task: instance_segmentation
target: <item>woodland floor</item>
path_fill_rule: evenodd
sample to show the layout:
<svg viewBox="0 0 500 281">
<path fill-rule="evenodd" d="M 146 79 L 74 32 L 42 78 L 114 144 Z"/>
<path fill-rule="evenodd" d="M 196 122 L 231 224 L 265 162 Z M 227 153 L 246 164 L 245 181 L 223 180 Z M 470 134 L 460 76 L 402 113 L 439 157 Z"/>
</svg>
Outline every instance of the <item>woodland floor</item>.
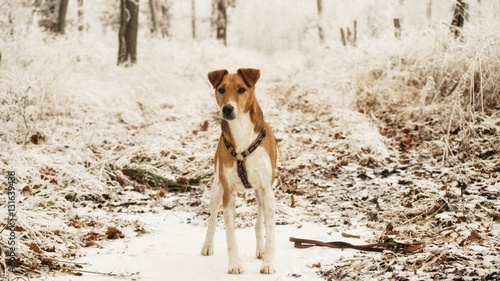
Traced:
<svg viewBox="0 0 500 281">
<path fill-rule="evenodd" d="M 0 156 L 2 173 L 14 169 L 19 176 L 19 197 L 18 232 L 20 236 L 18 275 L 40 276 L 49 271 L 75 275 L 89 269 L 66 262 L 77 257 L 82 248 L 107 248 L 107 241 L 143 235 L 149 227 L 140 220 L 124 222 L 110 215 L 121 213 L 140 215 L 167 212 L 189 212 L 197 215 L 185 223 L 196 225 L 201 233 L 205 231 L 212 173 L 212 157 L 220 130 L 215 105 L 205 74 L 223 62 L 232 66 L 260 64 L 265 66 L 257 90 L 266 118 L 273 127 L 280 144 L 279 170 L 276 187 L 278 225 L 298 225 L 305 223 L 327 226 L 331 232 L 357 234 L 359 240 L 368 243 L 393 241 L 424 246 L 408 254 L 386 251 L 376 255 L 358 252 L 349 258 L 316 265 L 314 270 L 326 280 L 498 280 L 500 276 L 500 149 L 499 138 L 500 118 L 498 104 L 478 114 L 466 129 L 462 124 L 449 129 L 449 115 L 438 114 L 446 103 L 426 103 L 410 111 L 381 104 L 374 106 L 361 90 L 341 88 L 347 83 L 342 71 L 326 63 L 322 63 L 322 55 L 310 58 L 295 54 L 270 58 L 220 50 L 217 46 L 196 46 L 184 51 L 184 46 L 171 44 L 166 51 L 163 45 L 153 42 L 150 55 L 144 56 L 141 63 L 131 68 L 117 68 L 106 59 L 112 52 L 98 43 L 93 54 L 78 54 L 64 43 L 55 41 L 51 46 L 63 54 L 46 49 L 46 57 L 41 60 L 24 48 L 12 44 L 11 49 L 20 48 L 24 55 L 5 62 L 8 66 L 2 74 L 2 91 L 11 93 L 0 98 L 5 125 L 0 132 L 3 147 Z M 253 226 L 255 200 L 251 194 L 242 194 L 238 204 L 238 228 Z M 155 63 L 159 57 L 174 64 L 167 69 Z M 380 72 L 374 67 L 365 75 L 384 75 L 389 79 L 395 78 Z M 329 241 L 329 233 L 314 233 L 314 237 Z M 421 88 L 426 83 L 423 75 L 418 79 Z M 329 76 L 319 76 L 326 68 Z"/>
</svg>

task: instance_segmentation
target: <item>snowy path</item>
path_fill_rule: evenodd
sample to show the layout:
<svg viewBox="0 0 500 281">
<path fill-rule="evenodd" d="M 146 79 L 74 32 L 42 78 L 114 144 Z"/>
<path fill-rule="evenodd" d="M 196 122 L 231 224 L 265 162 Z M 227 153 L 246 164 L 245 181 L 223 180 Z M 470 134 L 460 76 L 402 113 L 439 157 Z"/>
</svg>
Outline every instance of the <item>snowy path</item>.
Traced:
<svg viewBox="0 0 500 281">
<path fill-rule="evenodd" d="M 205 232 L 205 228 L 200 226 L 193 226 L 184 222 L 195 214 L 170 212 L 145 216 L 128 216 L 127 220 L 141 219 L 152 228 L 152 232 L 138 237 L 134 237 L 108 242 L 103 249 L 91 248 L 84 249 L 79 252 L 82 256 L 74 261 L 80 263 L 85 263 L 85 270 L 122 275 L 124 277 L 115 277 L 84 273 L 82 277 L 60 274 L 31 279 L 36 280 L 66 281 L 75 280 L 126 280 L 229 280 L 247 281 L 262 280 L 324 280 L 315 273 L 316 269 L 311 265 L 320 263 L 327 264 L 336 260 L 341 256 L 348 259 L 355 251 L 345 250 L 314 248 L 308 249 L 295 249 L 287 239 L 291 236 L 299 237 L 324 238 L 332 229 L 308 223 L 297 225 L 284 225 L 276 227 L 277 243 L 277 273 L 273 275 L 263 275 L 259 273 L 261 261 L 254 257 L 255 236 L 253 227 L 237 230 L 237 238 L 242 261 L 245 269 L 245 274 L 237 276 L 226 274 L 227 259 L 224 230 L 220 226 L 217 230 L 215 240 L 215 252 L 213 256 L 207 257 L 199 255 Z M 327 239 L 336 240 L 346 240 L 338 235 L 334 234 Z"/>
</svg>

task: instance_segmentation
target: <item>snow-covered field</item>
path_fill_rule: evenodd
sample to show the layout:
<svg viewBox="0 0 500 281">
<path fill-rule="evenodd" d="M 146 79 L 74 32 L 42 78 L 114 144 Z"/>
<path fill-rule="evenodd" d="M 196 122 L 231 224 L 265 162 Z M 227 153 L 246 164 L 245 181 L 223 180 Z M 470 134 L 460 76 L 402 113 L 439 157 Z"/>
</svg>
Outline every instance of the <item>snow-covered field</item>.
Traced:
<svg viewBox="0 0 500 281">
<path fill-rule="evenodd" d="M 463 41 L 452 39 L 446 26 L 430 28 L 398 40 L 382 35 L 378 38 L 363 38 L 358 47 L 342 47 L 333 37 L 324 45 L 300 42 L 294 45 L 295 37 L 261 45 L 246 34 L 226 48 L 211 40 L 161 39 L 140 33 L 138 65 L 126 68 L 116 66 L 117 34 L 97 31 L 53 37 L 32 27 L 1 41 L 2 60 L 0 67 L 0 167 L 2 186 L 7 186 L 7 172 L 16 172 L 17 242 L 18 272 L 5 275 L 8 281 L 17 276 L 34 280 L 428 280 L 432 279 L 493 280 L 499 279 L 500 249 L 500 102 L 500 22 L 496 21 L 476 22 L 466 28 Z M 239 276 L 226 275 L 227 263 L 224 226 L 220 217 L 213 256 L 200 256 L 208 214 L 214 151 L 220 130 L 216 104 L 206 73 L 224 67 L 232 72 L 241 67 L 254 67 L 262 70 L 256 91 L 266 119 L 274 129 L 280 148 L 276 188 L 277 208 L 277 273 L 269 276 L 259 275 L 260 261 L 254 257 L 255 198 L 243 191 L 238 201 L 236 234 L 246 274 Z M 345 241 L 356 245 L 394 240 L 403 243 L 426 243 L 425 247 L 411 254 L 375 253 L 325 248 L 295 249 L 288 240 L 290 236 L 327 241 Z M 187 192 L 176 192 L 128 175 L 126 169 L 141 169 L 183 184 L 191 181 Z M 1 231 L 0 246 L 5 252 L 10 231 Z M 7 207 L 0 202 L 0 219 L 7 222 Z M 257 9 L 249 3 L 244 3 L 234 13 Z M 243 15 L 236 26 L 241 30 L 251 19 Z M 300 14 L 297 10 L 281 19 L 286 21 Z M 284 8 L 278 3 L 263 15 Z M 265 36 L 275 36 L 276 29 Z"/>
</svg>

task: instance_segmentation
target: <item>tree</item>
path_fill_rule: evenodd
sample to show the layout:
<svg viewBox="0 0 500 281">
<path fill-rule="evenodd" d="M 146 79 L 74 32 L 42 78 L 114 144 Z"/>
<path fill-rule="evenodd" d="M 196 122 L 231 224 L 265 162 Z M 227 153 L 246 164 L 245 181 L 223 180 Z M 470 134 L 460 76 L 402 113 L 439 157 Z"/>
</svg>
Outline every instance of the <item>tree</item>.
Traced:
<svg viewBox="0 0 500 281">
<path fill-rule="evenodd" d="M 467 5 L 464 0 L 456 0 L 454 11 L 453 20 L 452 19 L 450 30 L 455 35 L 455 39 L 461 36 L 461 30 L 464 24 L 466 18 L 465 14 L 466 16 Z"/>
<path fill-rule="evenodd" d="M 166 0 L 149 0 L 150 8 L 151 12 L 152 26 L 152 34 L 158 34 L 158 32 L 161 32 L 162 37 L 170 37 L 170 10 L 171 6 L 170 1 Z"/>
<path fill-rule="evenodd" d="M 431 22 L 432 20 L 432 0 L 428 0 L 427 2 L 426 15 L 428 21 Z"/>
<path fill-rule="evenodd" d="M 227 4 L 225 0 L 212 0 L 212 27 L 216 32 L 216 38 L 222 41 L 227 47 L 227 17 L 226 10 Z"/>
<path fill-rule="evenodd" d="M 195 39 L 196 39 L 196 9 L 195 4 L 196 0 L 191 0 L 192 12 L 191 18 L 192 30 L 192 38 Z"/>
<path fill-rule="evenodd" d="M 138 20 L 139 8 L 139 0 L 121 0 L 121 16 L 119 34 L 119 44 L 118 61 L 118 65 L 124 64 L 126 67 L 129 60 L 131 64 L 135 64 L 137 61 L 137 55 L 136 51 L 137 45 Z"/>
<path fill-rule="evenodd" d="M 61 0 L 60 3 L 59 7 L 59 11 L 57 27 L 57 32 L 61 34 L 65 34 L 66 17 L 68 4 L 68 0 Z"/>
<path fill-rule="evenodd" d="M 317 23 L 319 38 L 321 43 L 324 43 L 324 33 L 322 25 L 323 15 L 323 0 L 317 0 L 318 21 L 318 25 Z"/>
<path fill-rule="evenodd" d="M 83 31 L 84 29 L 84 0 L 78 0 L 77 3 L 78 9 L 77 13 L 78 17 L 78 31 Z"/>
</svg>

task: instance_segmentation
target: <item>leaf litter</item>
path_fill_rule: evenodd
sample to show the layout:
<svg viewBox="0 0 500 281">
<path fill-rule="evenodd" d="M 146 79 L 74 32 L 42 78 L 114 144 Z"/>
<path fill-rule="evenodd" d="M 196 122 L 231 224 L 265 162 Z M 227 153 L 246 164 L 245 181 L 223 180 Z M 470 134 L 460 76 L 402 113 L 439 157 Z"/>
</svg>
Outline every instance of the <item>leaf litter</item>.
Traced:
<svg viewBox="0 0 500 281">
<path fill-rule="evenodd" d="M 471 34 L 467 43 L 449 42 L 451 48 L 442 50 L 443 54 L 453 55 L 443 69 L 439 54 L 429 55 L 424 59 L 415 56 L 411 41 L 369 57 L 360 48 L 344 50 L 344 56 L 320 51 L 313 56 L 295 54 L 295 62 L 285 64 L 277 57 L 270 58 L 248 53 L 252 60 L 239 59 L 242 49 L 223 54 L 238 62 L 234 67 L 257 60 L 265 67 L 259 99 L 279 141 L 280 153 L 276 193 L 277 203 L 277 225 L 310 222 L 328 226 L 332 231 L 357 236 L 369 243 L 384 243 L 395 240 L 409 244 L 425 243 L 425 247 L 414 249 L 410 255 L 386 251 L 376 255 L 359 252 L 352 257 L 331 262 L 320 261 L 311 266 L 326 280 L 349 279 L 385 279 L 404 280 L 419 279 L 494 280 L 499 277 L 499 157 L 498 70 L 484 68 L 479 74 L 489 94 L 478 100 L 471 78 L 478 74 L 464 62 L 478 41 Z M 148 227 L 137 221 L 124 220 L 112 214 L 172 211 L 188 211 L 199 215 L 187 223 L 204 225 L 208 216 L 208 207 L 213 154 L 219 132 L 216 108 L 205 106 L 212 101 L 204 74 L 217 66 L 218 46 L 185 46 L 172 42 L 169 52 L 186 53 L 167 70 L 138 64 L 134 69 L 114 69 L 96 60 L 89 60 L 89 65 L 69 66 L 59 58 L 75 56 L 71 50 L 62 48 L 64 39 L 45 48 L 46 57 L 37 58 L 29 71 L 9 60 L 5 72 L 25 71 L 25 81 L 11 75 L 1 79 L 2 120 L 6 123 L 0 133 L 3 149 L 0 153 L 0 169 L 4 172 L 15 167 L 22 190 L 19 196 L 18 224 L 20 236 L 18 273 L 35 276 L 49 270 L 82 275 L 81 266 L 60 261 L 77 256 L 79 249 L 86 247 L 106 247 L 106 240 L 137 236 L 148 232 Z M 251 227 L 255 216 L 253 194 L 242 193 L 238 205 L 237 227 Z M 150 65 L 165 53 L 163 44 L 151 43 Z M 7 45 L 27 57 L 34 56 L 20 40 Z M 162 89 L 193 92 L 193 96 L 168 95 Z M 482 61 L 498 61 L 498 52 L 483 53 Z M 97 74 L 77 72 L 82 67 L 107 70 Z M 78 81 L 93 80 L 93 90 Z M 99 55 L 107 52 L 103 46 L 95 46 Z M 187 89 L 183 82 L 187 76 L 193 79 Z M 331 79 L 317 80 L 326 71 Z M 209 61 L 203 52 L 209 52 L 215 59 Z M 67 72 L 49 71 L 63 67 Z M 472 48 L 462 48 L 459 44 L 469 44 Z M 108 81 L 123 81 L 122 86 Z M 0 247 L 7 248 L 2 238 Z M 65 50 L 63 55 L 53 50 Z M 106 90 L 113 94 L 102 96 Z"/>
</svg>

